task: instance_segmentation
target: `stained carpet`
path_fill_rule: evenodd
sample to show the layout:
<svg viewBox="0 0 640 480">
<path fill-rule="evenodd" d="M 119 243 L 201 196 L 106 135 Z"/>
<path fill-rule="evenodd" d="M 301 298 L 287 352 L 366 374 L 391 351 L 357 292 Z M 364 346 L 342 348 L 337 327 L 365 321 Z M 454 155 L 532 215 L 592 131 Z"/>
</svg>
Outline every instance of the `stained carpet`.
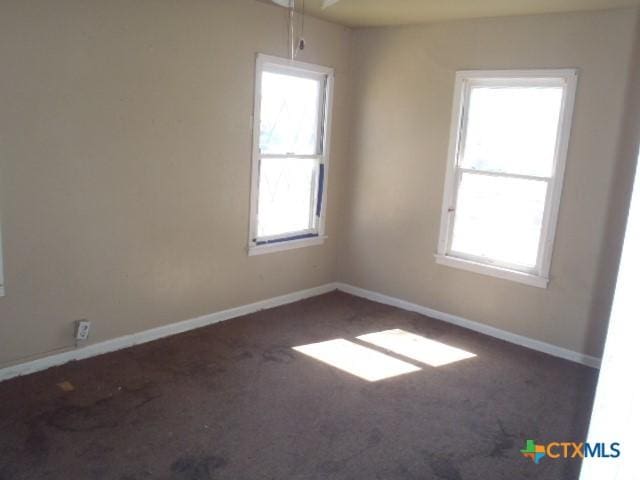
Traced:
<svg viewBox="0 0 640 480">
<path fill-rule="evenodd" d="M 0 383 L 0 480 L 37 479 L 164 479 L 187 480 L 331 479 L 368 480 L 577 479 L 579 461 L 543 458 L 537 465 L 520 454 L 527 438 L 539 442 L 584 440 L 596 378 L 594 370 L 513 345 L 413 313 L 335 292 L 157 341 Z M 412 371 L 370 382 L 291 348 L 339 338 L 413 367 Z M 436 367 L 367 342 L 356 337 L 395 328 L 476 355 Z"/>
</svg>

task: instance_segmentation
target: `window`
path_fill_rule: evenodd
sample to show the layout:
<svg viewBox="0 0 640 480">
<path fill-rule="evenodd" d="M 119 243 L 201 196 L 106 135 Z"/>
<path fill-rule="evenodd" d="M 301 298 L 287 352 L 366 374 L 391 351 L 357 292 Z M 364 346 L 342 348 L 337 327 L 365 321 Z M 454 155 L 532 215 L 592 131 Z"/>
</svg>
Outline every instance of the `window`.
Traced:
<svg viewBox="0 0 640 480">
<path fill-rule="evenodd" d="M 316 244 L 323 242 L 326 196 L 326 181 L 329 145 L 330 117 L 333 69 L 264 55 L 258 55 L 256 67 L 256 88 L 254 112 L 254 140 L 252 174 L 251 219 L 249 245 L 249 255 Z"/>
<path fill-rule="evenodd" d="M 575 70 L 544 70 L 540 71 L 519 71 L 457 72 L 448 166 L 446 177 L 440 236 L 436 258 L 438 263 L 541 287 L 547 287 L 556 220 L 558 212 L 577 76 Z"/>
</svg>

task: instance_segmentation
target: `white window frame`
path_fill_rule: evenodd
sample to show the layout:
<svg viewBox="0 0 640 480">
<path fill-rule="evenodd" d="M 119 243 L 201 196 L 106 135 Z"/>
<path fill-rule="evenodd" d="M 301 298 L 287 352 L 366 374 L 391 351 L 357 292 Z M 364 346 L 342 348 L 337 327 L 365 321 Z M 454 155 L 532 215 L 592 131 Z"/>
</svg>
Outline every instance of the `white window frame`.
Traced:
<svg viewBox="0 0 640 480">
<path fill-rule="evenodd" d="M 574 106 L 577 78 L 577 69 L 546 69 L 536 70 L 460 71 L 456 74 L 448 157 L 438 245 L 435 257 L 438 264 L 496 277 L 542 288 L 548 287 L 552 254 L 559 209 Z M 461 175 L 465 170 L 458 163 L 466 131 L 470 87 L 478 85 L 505 86 L 529 85 L 534 86 L 562 86 L 564 90 L 560 113 L 552 173 L 549 179 L 536 267 L 528 269 L 483 258 L 451 251 L 451 247 L 458 187 Z M 546 179 L 546 177 L 536 177 L 524 175 L 496 173 L 471 170 L 476 174 L 483 174 L 514 178 Z"/>
<path fill-rule="evenodd" d="M 256 60 L 255 89 L 253 124 L 253 142 L 251 184 L 250 217 L 248 252 L 250 256 L 308 246 L 322 244 L 326 238 L 325 229 L 331 125 L 333 100 L 334 70 L 328 67 L 262 54 L 258 54 Z M 260 118 L 262 75 L 264 71 L 283 73 L 290 75 L 319 77 L 324 75 L 326 79 L 322 122 L 320 126 L 322 136 L 318 140 L 322 150 L 318 154 L 310 155 L 278 154 L 261 154 L 259 147 L 260 143 Z M 316 192 L 316 200 L 313 204 L 315 209 L 320 201 L 320 211 L 314 228 L 298 232 L 290 232 L 285 235 L 281 235 L 257 239 L 257 225 L 260 158 L 311 158 L 318 159 L 322 176 L 321 193 Z"/>
</svg>

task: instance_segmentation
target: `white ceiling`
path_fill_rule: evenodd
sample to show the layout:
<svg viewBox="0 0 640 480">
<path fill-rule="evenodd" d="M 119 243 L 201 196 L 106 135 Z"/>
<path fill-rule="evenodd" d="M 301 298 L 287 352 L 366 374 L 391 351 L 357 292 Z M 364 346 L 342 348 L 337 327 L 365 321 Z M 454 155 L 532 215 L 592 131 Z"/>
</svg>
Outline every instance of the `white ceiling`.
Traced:
<svg viewBox="0 0 640 480">
<path fill-rule="evenodd" d="M 577 11 L 616 8 L 640 5 L 640 0 L 342 0 L 327 9 L 321 9 L 322 0 L 304 0 L 306 13 L 340 24 L 355 27 L 415 24 L 458 19 Z M 301 6 L 303 0 L 296 0 L 296 4 Z M 272 0 L 260 0 L 270 4 Z"/>
</svg>

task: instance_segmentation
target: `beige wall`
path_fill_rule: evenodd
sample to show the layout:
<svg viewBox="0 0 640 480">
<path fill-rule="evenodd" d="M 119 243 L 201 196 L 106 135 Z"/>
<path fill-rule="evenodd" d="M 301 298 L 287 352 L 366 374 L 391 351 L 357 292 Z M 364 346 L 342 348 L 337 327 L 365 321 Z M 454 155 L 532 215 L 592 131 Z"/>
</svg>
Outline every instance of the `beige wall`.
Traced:
<svg viewBox="0 0 640 480">
<path fill-rule="evenodd" d="M 0 192 L 7 296 L 0 298 L 0 365 L 72 345 L 72 320 L 88 317 L 93 323 L 92 341 L 99 341 L 317 285 L 334 280 L 337 239 L 336 220 L 342 209 L 348 134 L 347 99 L 350 30 L 310 18 L 305 23 L 307 48 L 299 59 L 336 67 L 335 100 L 327 221 L 329 239 L 324 246 L 247 258 L 251 139 L 250 128 L 253 100 L 254 61 L 256 52 L 286 56 L 286 11 L 250 0 L 36 0 L 3 0 L 0 4 Z"/>
<path fill-rule="evenodd" d="M 286 12 L 252 0 L 33 0 L 5 0 L 0 3 L 0 195 L 7 295 L 0 299 L 0 366 L 72 346 L 72 320 L 88 317 L 93 323 L 92 342 L 100 341 L 339 279 L 594 356 L 600 353 L 628 195 L 633 142 L 629 142 L 629 119 L 638 120 L 640 94 L 634 108 L 625 99 L 636 17 L 633 10 L 454 22 L 421 27 L 350 30 L 308 18 L 306 24 L 307 48 L 300 59 L 337 68 L 328 206 L 328 239 L 326 245 L 255 257 L 246 257 L 251 147 L 250 127 L 255 52 L 286 55 Z M 543 290 L 436 265 L 432 257 L 436 248 L 455 69 L 541 67 L 578 67 L 581 73 L 550 287 Z"/>
<path fill-rule="evenodd" d="M 604 12 L 535 16 L 455 22 L 413 27 L 357 30 L 354 35 L 353 70 L 354 92 L 353 131 L 348 212 L 344 225 L 349 227 L 345 248 L 340 250 L 341 280 L 586 354 L 600 355 L 619 250 L 621 226 L 626 210 L 625 195 L 615 198 L 616 190 L 628 191 L 626 180 L 615 175 L 630 165 L 629 155 L 622 160 L 619 146 L 636 22 L 636 10 L 621 10 Z M 463 69 L 556 68 L 576 67 L 580 70 L 575 112 L 549 287 L 541 289 L 434 264 L 437 243 L 451 113 L 455 70 Z"/>
</svg>

